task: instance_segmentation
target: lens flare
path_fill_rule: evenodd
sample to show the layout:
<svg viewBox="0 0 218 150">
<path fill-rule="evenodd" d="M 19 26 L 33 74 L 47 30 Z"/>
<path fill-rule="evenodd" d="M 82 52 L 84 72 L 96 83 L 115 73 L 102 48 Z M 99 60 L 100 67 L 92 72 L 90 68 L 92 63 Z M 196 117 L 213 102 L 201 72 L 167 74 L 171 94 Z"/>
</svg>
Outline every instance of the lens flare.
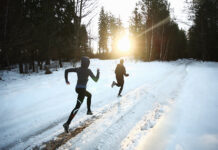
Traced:
<svg viewBox="0 0 218 150">
<path fill-rule="evenodd" d="M 117 45 L 119 50 L 122 51 L 129 51 L 130 49 L 130 41 L 128 37 L 123 37 L 118 41 L 118 45 Z"/>
<path fill-rule="evenodd" d="M 121 37 L 118 41 L 117 46 L 117 47 L 119 51 L 126 52 L 130 50 L 131 44 L 130 45 L 131 42 L 129 38 L 129 36 L 127 32 L 122 36 Z"/>
</svg>

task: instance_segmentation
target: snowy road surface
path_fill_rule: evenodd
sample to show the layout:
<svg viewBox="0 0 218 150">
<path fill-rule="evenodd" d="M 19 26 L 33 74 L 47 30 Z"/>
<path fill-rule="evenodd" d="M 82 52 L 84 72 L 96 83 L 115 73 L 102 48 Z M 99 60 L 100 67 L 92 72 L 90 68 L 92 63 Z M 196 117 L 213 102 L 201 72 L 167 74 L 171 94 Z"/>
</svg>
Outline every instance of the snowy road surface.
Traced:
<svg viewBox="0 0 218 150">
<path fill-rule="evenodd" d="M 87 107 L 85 99 L 79 111 L 69 127 L 72 133 L 78 129 L 82 129 L 70 139 L 58 146 L 58 149 L 98 150 L 119 150 L 117 149 L 130 150 L 136 149 L 143 150 L 192 150 L 196 149 L 201 150 L 217 150 L 218 148 L 218 85 L 218 63 L 208 62 L 199 62 L 191 60 L 180 60 L 172 62 L 151 62 L 149 63 L 131 60 L 126 60 L 125 65 L 127 72 L 130 76 L 126 78 L 122 98 L 116 98 L 118 87 L 111 88 L 111 83 L 115 79 L 114 70 L 119 60 L 102 60 L 92 59 L 90 67 L 96 74 L 96 69 L 100 67 L 100 80 L 96 83 L 89 79 L 88 85 L 88 89 L 92 94 L 92 106 L 93 116 L 86 116 Z M 0 149 L 31 149 L 36 146 L 39 148 L 46 148 L 45 142 L 58 139 L 60 134 L 63 134 L 62 124 L 66 121 L 76 102 L 77 95 L 74 90 L 77 78 L 76 74 L 70 73 L 69 76 L 70 86 L 66 85 L 64 79 L 64 68 L 50 75 L 36 74 L 29 76 L 23 76 L 13 72 L 0 72 L 4 81 L 0 81 Z"/>
</svg>

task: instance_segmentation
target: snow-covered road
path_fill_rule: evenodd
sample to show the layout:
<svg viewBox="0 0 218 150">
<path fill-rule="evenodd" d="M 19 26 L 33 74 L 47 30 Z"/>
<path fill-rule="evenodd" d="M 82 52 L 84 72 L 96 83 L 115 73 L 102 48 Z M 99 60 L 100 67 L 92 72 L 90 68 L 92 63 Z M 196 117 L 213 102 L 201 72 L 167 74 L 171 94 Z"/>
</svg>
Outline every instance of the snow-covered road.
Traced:
<svg viewBox="0 0 218 150">
<path fill-rule="evenodd" d="M 83 128 L 69 140 L 56 147 L 60 149 L 69 149 L 90 150 L 97 149 L 101 150 L 122 149 L 128 150 L 137 149 L 160 149 L 175 150 L 209 149 L 214 150 L 218 148 L 218 127 L 216 127 L 218 121 L 214 118 L 218 118 L 218 82 L 218 63 L 204 63 L 191 60 L 180 60 L 173 62 L 153 62 L 147 63 L 128 59 L 125 63 L 126 69 L 130 76 L 126 79 L 122 98 L 116 98 L 118 88 L 114 87 L 113 90 L 110 86 L 115 77 L 114 70 L 119 60 L 97 60 L 95 59 L 91 61 L 90 68 L 95 72 L 96 68 L 100 68 L 101 73 L 99 82 L 95 83 L 90 78 L 88 89 L 92 94 L 92 110 L 95 114 L 91 117 L 86 115 L 86 102 L 84 102 L 70 126 L 72 135 L 78 128 Z M 7 81 L 0 81 L 0 122 L 0 149 L 31 149 L 37 145 L 41 148 L 46 147 L 46 141 L 55 141 L 63 131 L 62 126 L 74 106 L 76 102 L 76 95 L 74 91 L 74 87 L 76 82 L 76 75 L 72 73 L 68 76 L 72 85 L 66 86 L 64 79 L 64 68 L 50 75 L 32 75 L 28 77 L 23 77 L 12 72 L 7 73 L 3 72 L 3 79 Z M 204 106 L 208 106 L 207 110 Z"/>
</svg>

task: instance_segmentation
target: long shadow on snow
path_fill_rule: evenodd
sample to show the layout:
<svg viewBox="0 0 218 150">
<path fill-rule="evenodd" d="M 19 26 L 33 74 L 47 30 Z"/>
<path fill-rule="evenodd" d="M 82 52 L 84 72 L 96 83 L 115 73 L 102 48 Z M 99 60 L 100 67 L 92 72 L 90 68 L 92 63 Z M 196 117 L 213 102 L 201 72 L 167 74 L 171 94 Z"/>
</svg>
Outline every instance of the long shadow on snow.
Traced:
<svg viewBox="0 0 218 150">
<path fill-rule="evenodd" d="M 88 119 L 82 124 L 78 127 L 73 129 L 70 129 L 68 134 L 64 132 L 56 136 L 56 138 L 49 141 L 43 143 L 39 146 L 36 146 L 32 149 L 35 150 L 53 150 L 58 148 L 62 145 L 66 143 L 67 141 L 76 136 L 80 133 L 86 128 L 91 125 L 94 121 L 100 118 L 102 116 L 95 115 L 93 116 L 89 119 Z"/>
</svg>

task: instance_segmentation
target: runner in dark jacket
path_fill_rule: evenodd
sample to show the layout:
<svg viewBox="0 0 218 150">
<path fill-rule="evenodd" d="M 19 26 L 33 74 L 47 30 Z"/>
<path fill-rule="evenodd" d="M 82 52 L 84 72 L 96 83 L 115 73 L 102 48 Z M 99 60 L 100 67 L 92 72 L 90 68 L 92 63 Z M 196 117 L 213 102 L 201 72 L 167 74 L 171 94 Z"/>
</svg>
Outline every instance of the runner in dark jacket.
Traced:
<svg viewBox="0 0 218 150">
<path fill-rule="evenodd" d="M 66 132 L 68 132 L 69 126 L 72 120 L 75 116 L 79 109 L 85 97 L 87 97 L 87 115 L 92 115 L 91 108 L 91 93 L 86 90 L 86 87 L 88 80 L 89 75 L 96 83 L 98 81 L 100 72 L 99 73 L 99 69 L 97 69 L 97 73 L 96 77 L 90 69 L 88 69 L 90 62 L 89 58 L 87 57 L 82 57 L 81 60 L 81 67 L 77 68 L 66 69 L 65 72 L 65 80 L 67 84 L 71 84 L 70 83 L 68 80 L 68 73 L 71 72 L 76 72 L 78 78 L 76 86 L 76 91 L 78 94 L 77 103 L 75 107 L 72 111 L 67 121 L 63 126 Z"/>
<path fill-rule="evenodd" d="M 126 73 L 126 70 L 123 64 L 124 62 L 124 61 L 122 58 L 120 61 L 120 64 L 118 64 L 115 70 L 116 78 L 117 82 L 113 81 L 111 87 L 112 85 L 112 89 L 115 84 L 116 86 L 120 87 L 120 89 L 118 95 L 119 96 L 121 96 L 121 94 L 124 84 L 124 76 L 128 77 L 130 75 Z"/>
</svg>

